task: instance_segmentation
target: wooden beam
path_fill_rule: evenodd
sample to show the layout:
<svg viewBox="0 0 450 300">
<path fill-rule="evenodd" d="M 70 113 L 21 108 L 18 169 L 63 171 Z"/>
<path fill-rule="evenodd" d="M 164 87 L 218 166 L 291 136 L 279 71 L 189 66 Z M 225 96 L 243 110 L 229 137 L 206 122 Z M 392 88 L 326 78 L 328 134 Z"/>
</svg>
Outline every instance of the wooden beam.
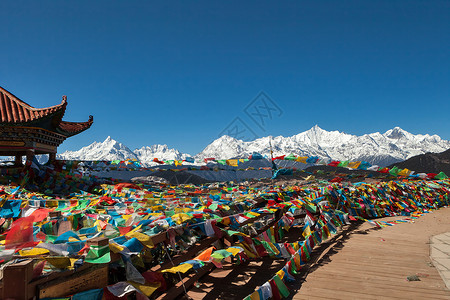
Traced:
<svg viewBox="0 0 450 300">
<path fill-rule="evenodd" d="M 108 264 L 100 264 L 98 265 L 94 265 L 90 268 L 73 274 L 67 277 L 59 278 L 37 286 L 38 295 L 39 299 L 48 297 L 51 298 L 61 297 L 74 294 L 92 289 L 103 288 L 108 285 Z"/>
</svg>

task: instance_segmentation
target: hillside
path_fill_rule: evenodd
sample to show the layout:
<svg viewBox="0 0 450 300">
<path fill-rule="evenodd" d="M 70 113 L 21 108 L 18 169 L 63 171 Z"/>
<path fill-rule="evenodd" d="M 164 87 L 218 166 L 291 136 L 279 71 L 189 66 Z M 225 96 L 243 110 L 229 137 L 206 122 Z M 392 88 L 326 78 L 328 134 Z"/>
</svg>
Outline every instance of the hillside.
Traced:
<svg viewBox="0 0 450 300">
<path fill-rule="evenodd" d="M 408 159 L 402 162 L 396 163 L 390 166 L 396 166 L 400 168 L 407 168 L 413 170 L 417 173 L 438 173 L 442 171 L 447 174 L 450 174 L 450 149 L 440 153 L 428 153 L 415 156 Z"/>
</svg>

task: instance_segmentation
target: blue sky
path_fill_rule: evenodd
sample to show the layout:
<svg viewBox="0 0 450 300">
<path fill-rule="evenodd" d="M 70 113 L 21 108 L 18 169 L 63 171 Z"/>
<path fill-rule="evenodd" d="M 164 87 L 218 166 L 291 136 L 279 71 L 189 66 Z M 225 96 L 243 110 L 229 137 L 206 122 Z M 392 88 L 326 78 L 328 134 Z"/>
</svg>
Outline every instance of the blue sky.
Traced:
<svg viewBox="0 0 450 300">
<path fill-rule="evenodd" d="M 317 125 L 327 130 L 338 130 L 357 135 L 379 131 L 383 132 L 397 125 L 412 133 L 435 134 L 450 140 L 449 118 L 450 100 L 450 1 L 288 1 L 278 4 L 267 1 L 125 1 L 0 1 L 1 66 L 0 71 L 0 85 L 35 107 L 44 107 L 60 103 L 62 95 L 67 95 L 69 104 L 65 117 L 67 121 L 85 121 L 91 113 L 94 117 L 94 125 L 87 131 L 64 142 L 59 151 L 78 149 L 94 141 L 102 141 L 109 135 L 133 149 L 144 145 L 167 144 L 184 152 L 195 154 L 213 140 L 237 118 L 256 136 L 277 135 L 291 136 Z M 245 109 L 262 90 L 280 110 L 260 126 L 246 114 Z"/>
</svg>

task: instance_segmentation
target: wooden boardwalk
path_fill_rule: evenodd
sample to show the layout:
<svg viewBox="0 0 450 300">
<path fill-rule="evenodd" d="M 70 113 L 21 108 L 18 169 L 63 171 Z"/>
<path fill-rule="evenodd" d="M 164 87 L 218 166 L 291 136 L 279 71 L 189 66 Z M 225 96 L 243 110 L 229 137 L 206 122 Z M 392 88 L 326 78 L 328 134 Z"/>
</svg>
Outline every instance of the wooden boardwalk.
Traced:
<svg viewBox="0 0 450 300">
<path fill-rule="evenodd" d="M 299 281 L 296 293 L 291 297 L 295 299 L 450 299 L 450 292 L 430 259 L 430 237 L 450 230 L 450 208 L 445 208 L 423 216 L 413 223 L 397 224 L 393 226 L 380 229 L 373 229 L 367 224 L 363 224 L 358 230 L 343 235 L 330 245 L 325 254 L 320 255 L 303 275 L 303 282 Z M 417 275 L 420 281 L 408 281 L 406 277 Z M 398 217 L 386 219 L 402 219 Z"/>
<path fill-rule="evenodd" d="M 381 229 L 377 229 L 367 223 L 346 230 L 314 250 L 311 260 L 296 277 L 297 282 L 289 286 L 291 293 L 290 299 L 450 299 L 450 292 L 430 259 L 430 238 L 435 235 L 450 231 L 450 208 L 444 208 L 432 213 L 426 214 L 412 223 L 403 223 Z M 217 269 L 199 281 L 198 288 L 194 288 L 187 294 L 194 299 L 241 299 L 252 292 L 255 287 L 262 284 L 284 265 L 282 261 L 263 260 L 259 262 L 252 262 L 248 265 Z M 417 275 L 420 281 L 408 281 L 406 277 Z M 402 217 L 380 219 L 386 221 L 402 219 Z"/>
</svg>

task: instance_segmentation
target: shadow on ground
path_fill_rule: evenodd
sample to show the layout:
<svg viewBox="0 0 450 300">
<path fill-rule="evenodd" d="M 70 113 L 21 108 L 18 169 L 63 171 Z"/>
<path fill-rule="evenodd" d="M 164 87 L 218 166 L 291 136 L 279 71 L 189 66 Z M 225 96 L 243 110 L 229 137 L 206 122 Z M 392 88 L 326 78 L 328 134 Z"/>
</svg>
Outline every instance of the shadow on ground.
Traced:
<svg viewBox="0 0 450 300">
<path fill-rule="evenodd" d="M 221 270 L 217 269 L 208 275 L 200 279 L 196 286 L 191 289 L 189 294 L 194 299 L 203 299 L 207 300 L 218 299 L 242 299 L 253 292 L 256 288 L 262 285 L 273 277 L 279 270 L 283 268 L 287 261 L 283 259 L 274 259 L 265 257 L 257 261 L 250 261 L 241 265 L 227 265 Z M 302 285 L 307 279 L 308 275 L 322 266 L 331 262 L 331 257 L 340 251 L 345 246 L 345 242 L 354 234 L 366 234 L 370 231 L 379 229 L 376 227 L 364 230 L 358 230 L 364 222 L 358 222 L 344 227 L 336 235 L 314 248 L 310 256 L 310 260 L 305 264 L 295 277 L 296 281 L 287 285 L 291 293 L 288 299 L 292 299 L 293 296 L 300 291 Z M 292 228 L 288 235 L 282 240 L 285 242 L 292 242 L 300 239 L 302 229 Z M 191 299 L 185 295 L 180 299 Z"/>
</svg>

